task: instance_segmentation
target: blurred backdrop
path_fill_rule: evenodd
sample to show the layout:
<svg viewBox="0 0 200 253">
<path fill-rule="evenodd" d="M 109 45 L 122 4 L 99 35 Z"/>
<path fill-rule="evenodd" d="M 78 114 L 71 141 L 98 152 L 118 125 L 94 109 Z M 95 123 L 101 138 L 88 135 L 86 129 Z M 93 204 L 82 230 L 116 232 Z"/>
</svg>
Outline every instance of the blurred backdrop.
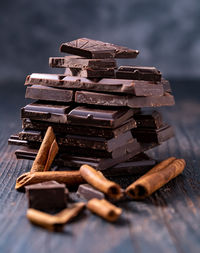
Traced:
<svg viewBox="0 0 200 253">
<path fill-rule="evenodd" d="M 87 37 L 126 46 L 135 49 L 139 49 L 140 53 L 137 60 L 130 60 L 125 64 L 129 64 L 152 66 L 156 66 L 163 73 L 166 78 L 176 79 L 189 78 L 195 79 L 200 77 L 200 34 L 199 30 L 200 24 L 200 0 L 173 0 L 169 1 L 159 0 L 125 0 L 121 1 L 115 0 L 31 0 L 2 0 L 0 3 L 0 29 L 1 33 L 0 40 L 0 83 L 3 84 L 6 80 L 14 80 L 18 81 L 17 85 L 24 81 L 26 75 L 35 72 L 53 72 L 48 66 L 48 56 L 60 56 L 59 49 L 61 42 L 68 41 L 81 37 Z"/>
</svg>

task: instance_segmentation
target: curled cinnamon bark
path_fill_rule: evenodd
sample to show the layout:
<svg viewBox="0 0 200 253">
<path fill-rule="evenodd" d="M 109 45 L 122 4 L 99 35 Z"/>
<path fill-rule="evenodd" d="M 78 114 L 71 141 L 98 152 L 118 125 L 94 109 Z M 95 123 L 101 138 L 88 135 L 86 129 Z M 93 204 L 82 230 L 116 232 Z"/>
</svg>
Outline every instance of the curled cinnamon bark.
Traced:
<svg viewBox="0 0 200 253">
<path fill-rule="evenodd" d="M 48 128 L 45 135 L 40 147 L 40 148 L 31 168 L 31 172 L 47 171 L 50 168 L 53 161 L 59 149 L 57 144 L 55 136 L 52 127 L 48 127 Z"/>
<path fill-rule="evenodd" d="M 41 182 L 49 181 L 53 180 L 58 182 L 59 183 L 64 183 L 68 186 L 78 185 L 85 182 L 80 173 L 80 171 L 47 171 L 43 172 L 36 172 L 32 173 L 30 172 L 22 174 L 17 180 L 16 183 L 15 189 L 19 190 L 21 188 L 27 185 L 38 183 L 43 183 Z"/>
<path fill-rule="evenodd" d="M 126 192 L 128 195 L 134 199 L 143 199 L 149 196 L 154 192 L 170 181 L 172 179 L 179 175 L 183 171 L 186 164 L 184 159 L 177 159 L 173 157 L 171 157 L 157 165 L 144 175 L 129 186 L 127 187 Z"/>
<path fill-rule="evenodd" d="M 33 223 L 37 225 L 45 228 L 49 230 L 57 231 L 61 231 L 66 223 L 70 220 L 78 215 L 84 207 L 86 205 L 85 204 L 81 202 L 79 203 L 73 204 L 72 206 L 65 209 L 55 215 L 51 215 L 47 213 L 39 211 L 35 209 L 29 208 L 27 211 L 27 218 Z"/>
<path fill-rule="evenodd" d="M 122 190 L 120 186 L 116 183 L 109 180 L 105 178 L 103 174 L 99 171 L 97 171 L 93 168 L 90 166 L 86 165 L 82 165 L 80 169 L 80 173 L 83 178 L 90 184 L 97 189 L 103 192 L 109 197 L 115 199 L 120 199 L 121 196 L 122 198 Z"/>
<path fill-rule="evenodd" d="M 108 221 L 113 222 L 117 220 L 121 214 L 122 213 L 122 209 L 117 207 L 106 200 L 104 199 L 98 200 L 100 199 L 92 198 L 87 204 L 87 208 L 91 211 L 100 216 Z"/>
</svg>

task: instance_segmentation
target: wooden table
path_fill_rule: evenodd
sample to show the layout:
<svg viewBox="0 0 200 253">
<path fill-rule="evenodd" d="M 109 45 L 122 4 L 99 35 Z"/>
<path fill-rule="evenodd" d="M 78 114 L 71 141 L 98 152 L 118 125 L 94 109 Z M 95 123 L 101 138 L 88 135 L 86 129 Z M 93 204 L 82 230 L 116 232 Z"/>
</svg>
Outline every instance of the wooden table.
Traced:
<svg viewBox="0 0 200 253">
<path fill-rule="evenodd" d="M 154 149 L 150 153 L 155 159 L 164 159 L 170 156 L 175 156 L 186 159 L 187 166 L 183 174 L 173 180 L 145 201 L 134 201 L 121 203 L 120 205 L 123 209 L 122 219 L 115 224 L 111 224 L 90 213 L 83 215 L 77 220 L 67 225 L 64 233 L 53 233 L 31 225 L 25 216 L 27 207 L 27 202 L 25 194 L 17 192 L 14 188 L 16 178 L 24 172 L 29 170 L 31 166 L 31 162 L 24 160 L 16 160 L 14 154 L 15 147 L 11 146 L 7 146 L 7 140 L 10 134 L 17 132 L 20 128 L 20 115 L 19 108 L 28 102 L 24 100 L 24 93 L 23 84 L 5 83 L 1 85 L 0 92 L 1 96 L 0 103 L 0 252 L 4 253 L 11 252 L 19 253 L 26 252 L 34 253 L 51 252 L 55 253 L 64 252 L 96 253 L 141 252 L 164 252 L 168 253 L 179 252 L 200 252 L 200 172 L 199 168 L 200 162 L 200 106 L 199 93 L 200 89 L 198 83 L 189 83 L 177 82 L 173 84 L 176 97 L 176 106 L 172 108 L 164 108 L 163 111 L 165 119 L 174 126 L 176 133 L 176 138 L 172 139 L 158 148 Z"/>
</svg>

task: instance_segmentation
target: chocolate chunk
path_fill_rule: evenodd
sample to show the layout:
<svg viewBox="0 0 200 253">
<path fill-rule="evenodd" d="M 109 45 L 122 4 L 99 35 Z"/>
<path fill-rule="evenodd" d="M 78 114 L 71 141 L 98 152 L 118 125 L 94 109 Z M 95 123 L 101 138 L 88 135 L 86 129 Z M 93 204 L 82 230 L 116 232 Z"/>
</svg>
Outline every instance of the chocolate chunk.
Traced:
<svg viewBox="0 0 200 253">
<path fill-rule="evenodd" d="M 120 66 L 116 72 L 116 78 L 124 79 L 141 80 L 152 81 L 156 82 L 160 82 L 161 80 L 161 74 L 159 70 L 158 70 L 154 67 L 148 67 L 130 66 Z"/>
<path fill-rule="evenodd" d="M 116 60 L 114 59 L 87 59 L 82 57 L 72 56 L 66 56 L 64 57 L 50 57 L 49 60 L 49 64 L 51 67 L 62 68 L 71 68 L 90 69 L 97 70 L 111 68 L 116 68 L 117 66 Z"/>
<path fill-rule="evenodd" d="M 75 101 L 78 103 L 92 104 L 96 105 L 113 106 L 127 106 L 132 108 L 151 107 L 169 106 L 174 105 L 174 98 L 171 94 L 165 93 L 164 96 L 160 96 L 154 97 L 155 96 L 144 97 L 128 96 L 108 94 L 91 92 L 81 91 L 77 91 L 75 94 Z"/>
<path fill-rule="evenodd" d="M 148 157 L 146 154 L 142 153 L 138 155 L 129 160 L 118 164 L 114 166 L 103 171 L 103 174 L 106 176 L 113 176 L 111 177 L 118 176 L 126 176 L 141 175 L 145 173 L 154 166 L 155 166 L 156 162 L 156 161 Z"/>
<path fill-rule="evenodd" d="M 104 138 L 100 137 L 92 137 L 76 135 L 69 135 L 59 136 L 61 135 L 56 136 L 57 141 L 59 145 L 66 146 L 77 146 L 81 148 L 87 148 L 101 150 L 105 150 L 109 152 L 111 152 L 116 149 L 121 147 L 134 140 L 130 131 L 128 131 L 124 133 L 115 138 L 108 140 Z M 42 132 L 38 131 L 29 130 L 29 131 L 26 130 L 19 133 L 19 137 L 21 140 L 25 140 L 35 142 L 42 142 L 44 134 Z"/>
<path fill-rule="evenodd" d="M 143 111 L 139 113 L 134 115 L 134 119 L 136 120 L 137 124 L 137 128 L 156 128 L 156 129 L 160 128 L 163 124 L 162 116 L 160 112 L 153 110 L 155 111 L 150 111 L 146 110 L 148 111 Z"/>
<path fill-rule="evenodd" d="M 61 45 L 60 50 L 61 52 L 82 56 L 88 58 L 136 58 L 139 52 L 140 51 L 136 50 L 129 49 L 125 47 L 115 45 L 110 43 L 106 43 L 101 41 L 93 40 L 85 38 L 81 38 L 70 42 L 64 43 Z"/>
<path fill-rule="evenodd" d="M 125 121 L 132 117 L 137 111 L 138 113 L 137 109 L 121 108 L 113 108 L 111 107 L 106 109 L 103 107 L 95 107 L 83 106 L 79 106 L 70 111 L 68 115 L 68 123 L 74 125 L 85 125 L 98 127 L 111 128 L 115 128 L 122 125 Z"/>
<path fill-rule="evenodd" d="M 51 74 L 53 75 L 47 74 L 32 74 L 26 78 L 25 85 L 38 85 L 38 84 L 46 86 L 50 86 L 59 88 L 76 89 L 96 91 L 114 93 L 120 93 L 131 94 L 137 96 L 159 96 L 163 95 L 164 91 L 163 87 L 165 86 L 166 91 L 170 90 L 169 89 L 169 82 L 163 79 L 162 78 L 162 82 L 157 82 L 156 84 L 150 81 L 145 81 L 118 79 L 109 79 L 105 78 L 101 79 L 95 78 L 97 79 L 89 79 L 81 77 L 73 76 L 68 76 L 62 75 L 64 76 L 57 75 L 57 79 L 55 74 Z"/>
<path fill-rule="evenodd" d="M 27 98 L 41 100 L 48 101 L 65 102 L 69 102 L 73 101 L 73 91 L 71 90 L 63 90 L 55 88 L 42 86 L 43 85 L 34 85 L 30 87 L 27 87 L 25 97 Z"/>
<path fill-rule="evenodd" d="M 163 87 L 165 92 L 171 93 L 172 92 L 171 87 L 169 81 L 163 78 L 162 77 L 161 83 L 162 81 Z"/>
<path fill-rule="evenodd" d="M 84 199 L 89 200 L 93 198 L 102 199 L 106 198 L 105 197 L 105 194 L 91 186 L 92 185 L 86 184 L 80 184 L 78 188 L 77 195 Z"/>
<path fill-rule="evenodd" d="M 27 196 L 28 198 L 28 202 L 29 208 L 32 208 L 37 209 L 43 211 L 53 212 L 61 210 L 65 208 L 66 208 L 67 204 L 66 200 L 66 193 L 68 193 L 68 191 L 65 186 L 66 185 L 58 183 L 55 181 L 47 181 L 47 182 L 30 185 L 25 187 Z"/>
<path fill-rule="evenodd" d="M 27 105 L 23 108 L 21 110 L 21 118 L 28 118 L 36 120 L 40 120 L 45 121 L 59 123 L 67 123 L 67 113 L 74 107 L 72 107 L 68 105 L 64 105 L 53 103 L 55 104 L 51 103 L 51 104 L 44 101 L 39 101 Z"/>
<path fill-rule="evenodd" d="M 143 143 L 151 142 L 155 142 L 160 144 L 161 143 L 165 141 L 174 136 L 173 128 L 172 127 L 168 125 L 165 125 L 158 129 L 138 128 L 134 129 L 136 130 L 132 130 L 132 133 L 135 138 L 140 142 L 145 142 Z"/>
<path fill-rule="evenodd" d="M 14 134 L 16 135 L 11 135 L 9 139 L 8 140 L 8 144 L 11 145 L 15 145 L 22 146 L 20 145 L 24 146 L 28 145 L 28 141 L 24 140 L 20 140 L 18 134 Z"/>
<path fill-rule="evenodd" d="M 66 68 L 65 72 L 64 74 L 68 76 L 75 76 L 89 78 L 103 78 L 101 77 L 108 78 L 114 78 L 115 76 L 115 72 L 113 68 L 100 70 L 86 69 L 83 70 L 78 68 Z"/>
<path fill-rule="evenodd" d="M 114 138 L 112 137 L 117 137 L 121 134 L 131 129 L 136 127 L 136 121 L 132 118 L 131 118 L 126 121 L 122 125 L 118 127 L 113 129 L 105 128 L 100 128 L 89 126 L 91 127 L 79 125 L 72 125 L 44 122 L 46 121 L 40 121 L 28 119 L 22 119 L 22 126 L 24 130 L 31 130 L 46 131 L 48 127 L 48 126 L 52 126 L 55 133 L 66 134 L 72 134 L 90 136 L 94 136 L 103 137 L 107 139 Z"/>
</svg>

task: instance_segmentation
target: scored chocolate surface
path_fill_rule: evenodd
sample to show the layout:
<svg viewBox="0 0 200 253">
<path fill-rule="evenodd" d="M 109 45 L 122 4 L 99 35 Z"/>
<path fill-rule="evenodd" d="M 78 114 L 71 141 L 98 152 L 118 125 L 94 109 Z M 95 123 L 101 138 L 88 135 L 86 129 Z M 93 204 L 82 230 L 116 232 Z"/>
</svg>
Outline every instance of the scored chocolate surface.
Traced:
<svg viewBox="0 0 200 253">
<path fill-rule="evenodd" d="M 101 41 L 94 40 L 86 38 L 82 38 L 69 42 L 63 43 L 60 48 L 60 51 L 66 53 L 82 56 L 88 58 L 136 58 L 139 52 L 140 51 L 136 50 L 130 49 L 126 47 L 118 46 L 110 43 L 106 43 Z"/>
<path fill-rule="evenodd" d="M 99 93 L 83 91 L 77 91 L 75 95 L 75 102 L 80 103 L 109 106 L 127 106 L 131 108 L 151 107 L 155 107 L 168 106 L 174 105 L 174 98 L 171 94 L 167 93 L 166 93 L 162 96 L 157 96 L 141 97 L 127 96 L 108 94 Z"/>
<path fill-rule="evenodd" d="M 63 68 L 71 68 L 90 69 L 97 69 L 95 70 L 110 68 L 116 68 L 117 66 L 116 60 L 111 58 L 109 59 L 89 59 L 81 57 L 73 56 L 66 56 L 64 57 L 50 57 L 49 59 L 49 63 L 50 67 Z"/>
<path fill-rule="evenodd" d="M 162 81 L 161 80 L 161 74 L 159 70 L 158 70 L 154 67 L 149 67 L 131 66 L 120 66 L 116 72 L 116 78 L 125 79 L 142 80 L 158 82 Z"/>
<path fill-rule="evenodd" d="M 96 70 L 90 69 L 83 69 L 83 70 L 79 68 L 66 68 L 65 71 L 64 75 L 69 76 L 73 76 L 89 78 L 103 78 L 101 77 L 108 78 L 113 78 L 115 77 L 115 73 L 114 68 L 100 69 Z"/>
<path fill-rule="evenodd" d="M 170 86 L 168 81 L 164 79 L 160 82 L 155 83 L 151 81 L 133 80 L 105 78 L 88 79 L 88 78 L 73 76 L 60 75 L 50 74 L 32 74 L 26 77 L 25 85 L 41 85 L 64 89 L 83 90 L 87 90 L 103 92 L 116 93 L 120 93 L 131 94 L 137 96 L 160 96 L 164 94 L 164 90 L 166 91 L 170 91 L 169 88 Z"/>
<path fill-rule="evenodd" d="M 65 184 L 61 184 L 56 182 L 57 181 L 48 181 L 46 182 L 34 184 L 27 186 L 25 186 L 26 192 L 28 198 L 28 202 L 29 208 L 39 209 L 38 210 L 51 212 L 52 211 L 58 211 L 63 209 L 66 208 L 67 204 L 67 195 L 66 197 L 67 190 Z"/>
</svg>

